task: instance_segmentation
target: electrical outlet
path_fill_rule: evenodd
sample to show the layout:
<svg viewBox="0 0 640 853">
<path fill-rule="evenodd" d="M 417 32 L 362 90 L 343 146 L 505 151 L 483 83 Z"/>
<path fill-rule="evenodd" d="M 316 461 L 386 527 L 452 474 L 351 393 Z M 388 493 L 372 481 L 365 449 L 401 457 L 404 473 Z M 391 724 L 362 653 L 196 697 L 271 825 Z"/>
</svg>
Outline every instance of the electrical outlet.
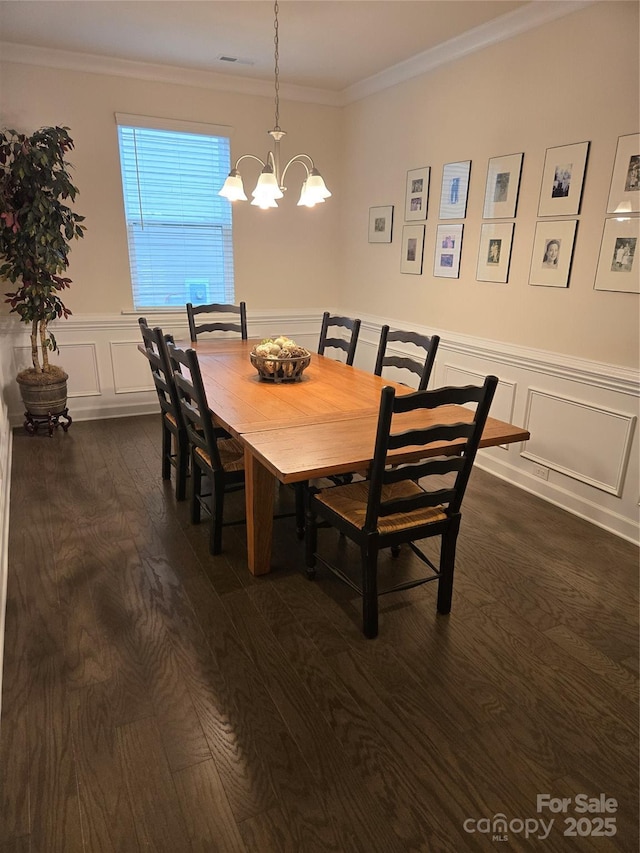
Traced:
<svg viewBox="0 0 640 853">
<path fill-rule="evenodd" d="M 544 480 L 548 480 L 549 474 L 549 468 L 540 464 L 534 464 L 532 470 L 532 474 L 536 477 Z"/>
</svg>

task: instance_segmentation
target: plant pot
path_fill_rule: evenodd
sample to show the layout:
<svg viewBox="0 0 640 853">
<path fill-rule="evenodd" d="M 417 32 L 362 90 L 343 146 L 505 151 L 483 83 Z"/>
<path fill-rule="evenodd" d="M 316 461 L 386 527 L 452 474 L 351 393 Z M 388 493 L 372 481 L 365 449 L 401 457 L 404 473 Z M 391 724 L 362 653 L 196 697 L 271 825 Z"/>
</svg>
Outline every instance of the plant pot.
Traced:
<svg viewBox="0 0 640 853">
<path fill-rule="evenodd" d="M 19 385 L 22 399 L 27 413 L 37 418 L 45 418 L 65 412 L 67 400 L 67 382 L 68 376 L 62 369 L 58 368 L 50 374 L 39 374 L 32 370 L 23 371 L 15 378 Z"/>
</svg>

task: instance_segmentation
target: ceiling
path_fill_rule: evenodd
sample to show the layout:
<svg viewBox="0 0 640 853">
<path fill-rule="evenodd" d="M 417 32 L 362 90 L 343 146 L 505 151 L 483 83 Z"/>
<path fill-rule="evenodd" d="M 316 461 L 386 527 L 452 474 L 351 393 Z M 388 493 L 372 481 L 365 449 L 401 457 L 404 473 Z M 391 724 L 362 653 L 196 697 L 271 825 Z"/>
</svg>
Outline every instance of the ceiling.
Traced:
<svg viewBox="0 0 640 853">
<path fill-rule="evenodd" d="M 85 54 L 261 80 L 273 80 L 274 52 L 273 4 L 268 0 L 72 0 L 0 0 L 0 43 L 8 51 L 11 44 L 11 60 L 19 56 L 19 46 Z M 285 83 L 339 93 L 406 61 L 477 29 L 484 34 L 490 27 L 501 27 L 529 8 L 573 6 L 571 2 L 512 0 L 280 0 L 279 16 L 280 58 L 280 79 Z M 221 61 L 222 55 L 238 58 L 236 62 Z"/>
</svg>

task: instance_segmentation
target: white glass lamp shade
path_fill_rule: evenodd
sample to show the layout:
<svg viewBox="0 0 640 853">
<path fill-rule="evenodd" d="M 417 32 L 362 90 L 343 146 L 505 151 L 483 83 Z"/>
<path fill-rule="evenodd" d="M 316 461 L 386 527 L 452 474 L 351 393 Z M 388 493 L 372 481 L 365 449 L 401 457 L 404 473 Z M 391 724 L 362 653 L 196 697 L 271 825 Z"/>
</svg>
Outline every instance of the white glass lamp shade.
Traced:
<svg viewBox="0 0 640 853">
<path fill-rule="evenodd" d="M 222 188 L 218 194 L 232 202 L 238 200 L 248 200 L 244 190 L 242 179 L 239 173 L 234 169 L 228 175 Z"/>
<path fill-rule="evenodd" d="M 278 185 L 277 181 L 272 168 L 266 167 L 260 175 L 256 186 L 252 195 L 260 207 L 262 202 L 274 201 L 283 197 L 283 193 Z"/>
<path fill-rule="evenodd" d="M 322 202 L 327 198 L 331 196 L 331 192 L 327 188 L 322 177 L 318 171 L 314 168 L 308 177 L 305 183 L 305 204 Z"/>
<path fill-rule="evenodd" d="M 251 205 L 259 207 L 264 210 L 272 208 L 277 208 L 278 205 L 274 199 L 262 198 L 257 197 L 252 200 Z"/>
<path fill-rule="evenodd" d="M 305 180 L 301 189 L 301 194 L 297 206 L 305 206 L 311 208 L 320 203 L 324 203 L 325 199 L 323 198 L 314 197 L 313 193 L 308 193 L 307 188 L 307 180 Z"/>
</svg>

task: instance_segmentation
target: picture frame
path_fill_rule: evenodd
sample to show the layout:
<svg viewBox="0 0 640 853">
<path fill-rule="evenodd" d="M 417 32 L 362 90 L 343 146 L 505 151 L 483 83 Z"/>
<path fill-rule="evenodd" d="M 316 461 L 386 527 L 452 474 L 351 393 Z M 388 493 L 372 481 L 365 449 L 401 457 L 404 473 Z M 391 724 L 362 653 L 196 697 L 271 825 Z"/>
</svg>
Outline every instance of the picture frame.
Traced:
<svg viewBox="0 0 640 853">
<path fill-rule="evenodd" d="M 437 226 L 433 276 L 440 277 L 459 278 L 459 272 L 464 224 L 444 224 Z"/>
<path fill-rule="evenodd" d="M 480 240 L 476 279 L 480 281 L 507 283 L 508 279 L 514 228 L 514 223 L 482 223 Z"/>
<path fill-rule="evenodd" d="M 422 167 L 407 171 L 407 176 L 405 198 L 405 221 L 426 221 L 428 213 L 428 201 L 430 177 L 430 167 Z"/>
<path fill-rule="evenodd" d="M 483 213 L 483 218 L 488 219 L 515 218 L 516 212 L 524 152 L 490 158 L 488 164 Z"/>
<path fill-rule="evenodd" d="M 414 274 L 418 275 L 422 274 L 423 254 L 425 229 L 425 225 L 406 225 L 403 227 L 402 250 L 400 272 L 407 274 Z"/>
<path fill-rule="evenodd" d="M 640 277 L 639 273 L 640 257 L 640 217 L 616 217 L 605 219 L 594 288 L 596 290 L 633 293 L 640 293 Z"/>
<path fill-rule="evenodd" d="M 537 222 L 535 233 L 529 279 L 529 284 L 562 288 L 568 287 L 577 224 L 577 220 L 566 220 L 546 220 Z"/>
<path fill-rule="evenodd" d="M 568 145 L 549 148 L 546 151 L 539 201 L 538 216 L 575 215 L 579 214 L 590 142 L 586 141 Z"/>
<path fill-rule="evenodd" d="M 369 212 L 368 243 L 391 243 L 392 239 L 393 215 L 393 205 L 370 207 Z"/>
<path fill-rule="evenodd" d="M 465 218 L 471 166 L 471 160 L 446 163 L 443 168 L 439 215 L 439 219 L 454 219 Z"/>
<path fill-rule="evenodd" d="M 640 211 L 640 134 L 635 133 L 618 137 L 618 139 L 607 208 L 607 213 L 620 213 L 625 214 Z"/>
</svg>

